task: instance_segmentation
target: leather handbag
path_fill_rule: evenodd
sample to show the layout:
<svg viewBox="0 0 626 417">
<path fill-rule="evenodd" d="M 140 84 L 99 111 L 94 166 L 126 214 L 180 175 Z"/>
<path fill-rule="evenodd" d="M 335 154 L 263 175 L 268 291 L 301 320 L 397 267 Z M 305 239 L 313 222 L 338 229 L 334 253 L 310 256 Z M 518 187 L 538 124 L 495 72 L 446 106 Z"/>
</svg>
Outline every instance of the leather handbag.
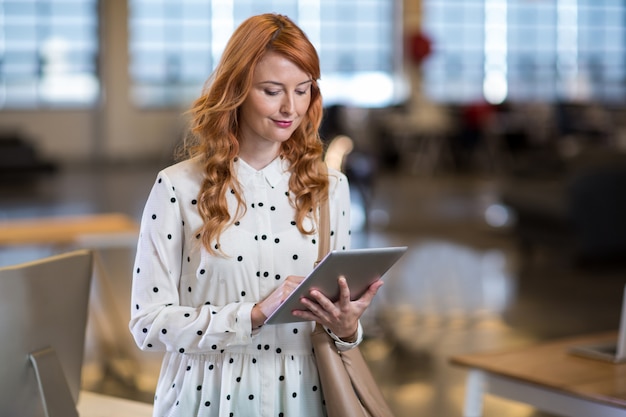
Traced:
<svg viewBox="0 0 626 417">
<path fill-rule="evenodd" d="M 388 405 L 358 347 L 342 352 L 337 349 L 334 341 L 318 322 L 312 335 L 312 343 L 323 393 L 328 417 L 393 417 L 393 413 Z M 329 203 L 327 199 L 321 206 L 319 223 L 320 235 L 318 262 L 328 253 L 330 246 L 330 236 Z"/>
</svg>

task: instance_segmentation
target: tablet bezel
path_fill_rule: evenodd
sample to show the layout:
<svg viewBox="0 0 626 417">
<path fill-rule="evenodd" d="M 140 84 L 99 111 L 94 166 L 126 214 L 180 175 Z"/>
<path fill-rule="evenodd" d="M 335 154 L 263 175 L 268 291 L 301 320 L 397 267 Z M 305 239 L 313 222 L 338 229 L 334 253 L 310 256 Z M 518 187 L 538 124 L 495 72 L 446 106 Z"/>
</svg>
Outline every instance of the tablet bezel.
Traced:
<svg viewBox="0 0 626 417">
<path fill-rule="evenodd" d="M 292 310 L 305 309 L 304 305 L 300 302 L 300 298 L 309 294 L 310 290 L 314 288 L 319 290 L 333 301 L 338 299 L 339 293 L 338 281 L 339 276 L 345 276 L 351 291 L 351 300 L 359 298 L 373 282 L 381 278 L 400 258 L 407 250 L 406 246 L 393 247 L 373 248 L 342 250 L 334 250 L 328 253 L 319 264 L 298 286 L 280 306 L 265 320 L 265 324 L 280 324 L 307 321 L 292 314 Z"/>
</svg>

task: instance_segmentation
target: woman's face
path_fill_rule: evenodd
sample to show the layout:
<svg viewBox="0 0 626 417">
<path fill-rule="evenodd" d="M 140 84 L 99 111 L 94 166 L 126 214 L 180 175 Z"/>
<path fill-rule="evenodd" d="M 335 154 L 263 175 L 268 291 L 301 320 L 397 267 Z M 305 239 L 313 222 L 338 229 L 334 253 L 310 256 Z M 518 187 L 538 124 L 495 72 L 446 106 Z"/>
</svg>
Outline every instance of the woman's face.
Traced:
<svg viewBox="0 0 626 417">
<path fill-rule="evenodd" d="M 278 154 L 281 143 L 289 139 L 293 133 L 300 124 L 310 105 L 312 78 L 289 60 L 276 52 L 268 52 L 259 62 L 254 72 L 251 88 L 240 109 L 240 150 L 273 150 Z"/>
</svg>

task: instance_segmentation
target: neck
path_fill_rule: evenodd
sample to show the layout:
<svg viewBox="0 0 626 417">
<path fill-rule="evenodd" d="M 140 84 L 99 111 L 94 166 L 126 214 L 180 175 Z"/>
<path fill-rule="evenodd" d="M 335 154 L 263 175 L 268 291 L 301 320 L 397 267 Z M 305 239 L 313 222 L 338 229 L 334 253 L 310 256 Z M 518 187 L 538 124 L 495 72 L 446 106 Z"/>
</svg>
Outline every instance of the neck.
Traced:
<svg viewBox="0 0 626 417">
<path fill-rule="evenodd" d="M 256 170 L 260 170 L 264 168 L 268 165 L 278 156 L 280 151 L 280 147 L 276 146 L 264 149 L 249 149 L 245 146 L 240 148 L 239 157 L 243 159 L 246 163 Z"/>
</svg>

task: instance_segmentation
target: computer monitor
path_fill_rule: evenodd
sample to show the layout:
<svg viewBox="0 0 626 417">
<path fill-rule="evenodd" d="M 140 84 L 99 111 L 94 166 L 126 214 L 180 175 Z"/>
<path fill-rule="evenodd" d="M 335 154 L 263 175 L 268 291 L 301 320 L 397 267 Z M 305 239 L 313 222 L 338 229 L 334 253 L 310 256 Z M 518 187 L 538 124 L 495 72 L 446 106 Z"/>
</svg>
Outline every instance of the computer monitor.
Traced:
<svg viewBox="0 0 626 417">
<path fill-rule="evenodd" d="M 10 417 L 77 417 L 76 405 L 80 389 L 90 286 L 92 274 L 92 251 L 80 250 L 31 262 L 0 268 L 0 415 Z"/>
<path fill-rule="evenodd" d="M 626 285 L 623 294 L 620 321 L 618 334 L 616 340 L 605 343 L 601 343 L 585 345 L 578 345 L 570 348 L 570 353 L 577 355 L 609 362 L 618 363 L 626 362 Z"/>
</svg>

